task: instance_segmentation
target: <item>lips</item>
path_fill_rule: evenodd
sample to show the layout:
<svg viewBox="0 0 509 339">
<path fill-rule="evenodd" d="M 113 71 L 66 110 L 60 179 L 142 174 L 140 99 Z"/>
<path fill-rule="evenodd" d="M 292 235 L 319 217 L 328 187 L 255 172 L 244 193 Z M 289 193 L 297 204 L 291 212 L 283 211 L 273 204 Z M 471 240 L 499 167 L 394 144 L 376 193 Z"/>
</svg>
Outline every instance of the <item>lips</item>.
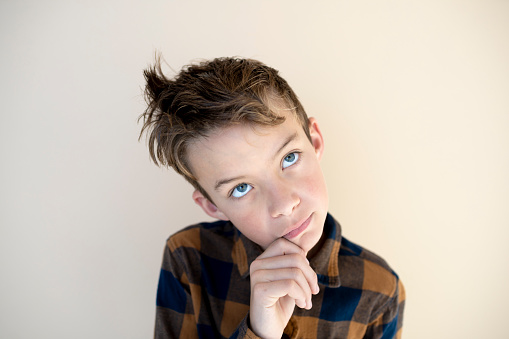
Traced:
<svg viewBox="0 0 509 339">
<path fill-rule="evenodd" d="M 302 232 L 306 230 L 309 225 L 311 221 L 312 216 L 311 214 L 308 218 L 297 227 L 292 229 L 282 237 L 289 239 L 294 238 L 301 234 Z"/>
</svg>

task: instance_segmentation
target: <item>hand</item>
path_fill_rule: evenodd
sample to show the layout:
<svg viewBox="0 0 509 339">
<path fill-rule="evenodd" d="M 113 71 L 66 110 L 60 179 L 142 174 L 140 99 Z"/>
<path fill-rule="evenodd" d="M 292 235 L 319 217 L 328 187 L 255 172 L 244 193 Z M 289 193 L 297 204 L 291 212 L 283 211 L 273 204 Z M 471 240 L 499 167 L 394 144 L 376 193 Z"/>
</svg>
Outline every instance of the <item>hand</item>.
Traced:
<svg viewBox="0 0 509 339">
<path fill-rule="evenodd" d="M 316 273 L 312 270 L 306 257 L 306 253 L 297 245 L 284 238 L 279 238 L 270 245 L 250 266 L 251 286 L 250 317 L 250 326 L 254 333 L 263 338 L 280 338 L 291 316 L 296 305 L 301 308 L 311 309 L 312 305 L 311 296 L 319 292 Z"/>
</svg>

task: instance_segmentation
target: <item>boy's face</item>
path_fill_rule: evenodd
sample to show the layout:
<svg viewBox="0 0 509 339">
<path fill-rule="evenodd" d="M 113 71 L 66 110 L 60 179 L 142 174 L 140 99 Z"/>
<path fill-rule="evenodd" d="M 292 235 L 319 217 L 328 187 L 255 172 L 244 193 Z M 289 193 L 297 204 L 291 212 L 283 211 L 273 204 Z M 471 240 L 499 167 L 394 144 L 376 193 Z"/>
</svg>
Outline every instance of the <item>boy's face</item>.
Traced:
<svg viewBox="0 0 509 339">
<path fill-rule="evenodd" d="M 285 123 L 275 126 L 264 126 L 244 124 L 230 126 L 215 133 L 206 138 L 200 138 L 188 148 L 191 168 L 199 183 L 212 199 L 214 204 L 209 201 L 198 191 L 194 192 L 193 199 L 209 215 L 218 219 L 229 220 L 247 237 L 265 249 L 278 238 L 284 237 L 301 247 L 304 251 L 309 252 L 320 240 L 328 208 L 328 196 L 324 179 L 319 162 L 324 148 L 323 139 L 316 120 L 310 117 L 310 125 L 311 143 L 301 125 L 291 112 L 281 110 L 279 114 L 286 117 Z"/>
</svg>

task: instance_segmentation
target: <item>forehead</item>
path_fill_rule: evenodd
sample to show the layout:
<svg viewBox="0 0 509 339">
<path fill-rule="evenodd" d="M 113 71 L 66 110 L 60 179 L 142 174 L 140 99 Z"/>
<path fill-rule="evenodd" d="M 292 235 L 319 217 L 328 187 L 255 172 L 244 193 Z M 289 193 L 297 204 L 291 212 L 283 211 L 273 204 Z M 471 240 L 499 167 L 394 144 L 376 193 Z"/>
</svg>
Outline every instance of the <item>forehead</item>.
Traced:
<svg viewBox="0 0 509 339">
<path fill-rule="evenodd" d="M 206 137 L 200 137 L 191 144 L 188 149 L 188 157 L 191 169 L 201 185 L 217 180 L 221 177 L 228 176 L 237 176 L 248 175 L 259 167 L 265 166 L 271 163 L 279 149 L 290 139 L 295 140 L 307 139 L 301 124 L 297 120 L 293 113 L 282 114 L 285 118 L 284 122 L 278 125 L 272 126 L 249 124 L 241 124 L 229 126 L 215 131 Z"/>
</svg>

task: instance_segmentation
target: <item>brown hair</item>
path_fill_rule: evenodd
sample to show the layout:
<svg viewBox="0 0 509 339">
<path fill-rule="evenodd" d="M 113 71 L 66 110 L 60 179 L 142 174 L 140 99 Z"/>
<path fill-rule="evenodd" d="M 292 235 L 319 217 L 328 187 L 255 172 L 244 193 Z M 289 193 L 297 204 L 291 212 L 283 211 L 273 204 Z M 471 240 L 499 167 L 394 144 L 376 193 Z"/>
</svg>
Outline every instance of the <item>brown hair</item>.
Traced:
<svg viewBox="0 0 509 339">
<path fill-rule="evenodd" d="M 251 123 L 271 126 L 282 123 L 285 119 L 270 109 L 275 102 L 283 102 L 285 106 L 295 113 L 309 139 L 308 118 L 296 95 L 285 80 L 279 76 L 278 71 L 252 59 L 228 58 L 219 58 L 193 65 L 185 66 L 174 79 L 169 79 L 162 72 L 160 58 L 156 58 L 155 64 L 144 71 L 146 81 L 145 96 L 148 107 L 140 117 L 144 123 L 140 135 L 147 134 L 150 155 L 155 164 L 172 167 L 210 200 L 209 196 L 198 183 L 189 166 L 186 154 L 188 145 L 197 138 L 205 137 L 215 130 L 238 123 Z"/>
</svg>

